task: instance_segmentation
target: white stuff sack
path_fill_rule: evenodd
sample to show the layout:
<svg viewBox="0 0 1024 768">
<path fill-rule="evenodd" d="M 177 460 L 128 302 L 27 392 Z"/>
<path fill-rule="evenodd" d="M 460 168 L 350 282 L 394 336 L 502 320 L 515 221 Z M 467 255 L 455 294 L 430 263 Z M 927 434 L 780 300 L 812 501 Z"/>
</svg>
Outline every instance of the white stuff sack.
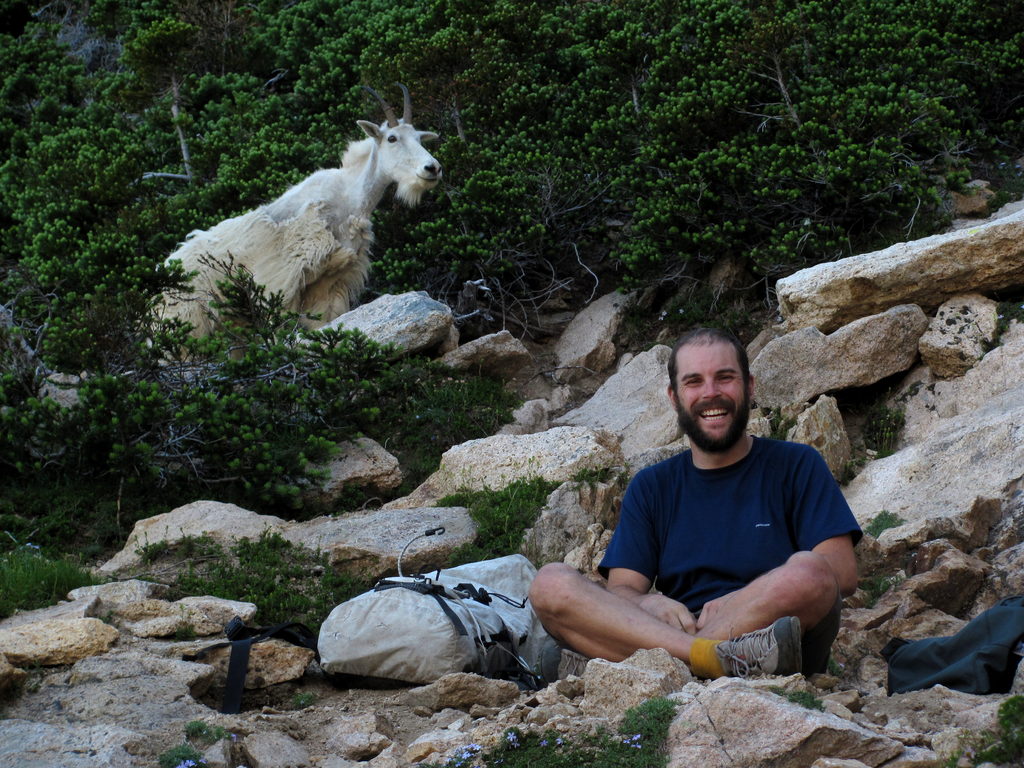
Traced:
<svg viewBox="0 0 1024 768">
<path fill-rule="evenodd" d="M 535 620 L 526 598 L 536 569 L 523 555 L 515 555 L 464 565 L 427 576 L 395 577 L 382 580 L 371 590 L 336 606 L 321 626 L 318 644 L 322 667 L 328 674 L 426 684 L 452 672 L 473 672 L 490 677 L 514 676 L 530 670 L 519 650 L 529 639 Z M 481 590 L 491 597 L 488 605 L 474 598 Z"/>
</svg>

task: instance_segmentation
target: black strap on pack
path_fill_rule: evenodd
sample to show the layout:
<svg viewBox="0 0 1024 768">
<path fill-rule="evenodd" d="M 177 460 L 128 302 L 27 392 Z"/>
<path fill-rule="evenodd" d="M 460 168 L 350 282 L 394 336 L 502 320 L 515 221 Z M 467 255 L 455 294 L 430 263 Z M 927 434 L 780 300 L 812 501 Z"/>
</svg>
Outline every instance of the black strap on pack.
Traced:
<svg viewBox="0 0 1024 768">
<path fill-rule="evenodd" d="M 228 665 L 223 702 L 220 711 L 224 714 L 235 714 L 240 711 L 251 646 L 255 643 L 274 638 L 284 640 L 293 644 L 313 650 L 318 662 L 320 658 L 317 646 L 317 638 L 307 626 L 298 622 L 288 622 L 266 627 L 247 627 L 239 616 L 235 616 L 224 629 L 228 640 L 213 644 L 202 649 L 193 654 L 184 654 L 183 659 L 187 661 L 199 661 L 215 649 L 231 646 L 231 650 Z"/>
<path fill-rule="evenodd" d="M 444 597 L 444 587 L 435 583 L 428 584 L 422 581 L 406 582 L 397 582 L 386 580 L 381 580 L 372 590 L 376 592 L 394 588 L 404 588 L 433 597 L 441 609 L 451 622 L 459 635 L 468 636 L 468 632 L 464 624 L 451 608 Z"/>
</svg>

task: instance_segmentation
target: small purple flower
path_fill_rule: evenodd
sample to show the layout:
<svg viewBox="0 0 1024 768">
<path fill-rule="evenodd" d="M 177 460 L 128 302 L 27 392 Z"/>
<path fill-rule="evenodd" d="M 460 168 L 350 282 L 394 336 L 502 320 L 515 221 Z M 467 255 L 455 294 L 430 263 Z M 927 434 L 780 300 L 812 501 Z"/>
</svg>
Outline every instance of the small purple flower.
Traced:
<svg viewBox="0 0 1024 768">
<path fill-rule="evenodd" d="M 518 748 L 520 744 L 519 734 L 514 731 L 510 731 L 505 734 L 505 738 L 509 746 L 513 748 Z"/>
</svg>

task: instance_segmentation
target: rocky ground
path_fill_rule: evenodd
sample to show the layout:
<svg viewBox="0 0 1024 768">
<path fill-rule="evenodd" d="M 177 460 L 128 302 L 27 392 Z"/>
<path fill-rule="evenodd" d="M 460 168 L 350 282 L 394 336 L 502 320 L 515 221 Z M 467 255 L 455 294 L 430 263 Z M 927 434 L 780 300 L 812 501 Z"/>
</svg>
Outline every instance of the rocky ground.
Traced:
<svg viewBox="0 0 1024 768">
<path fill-rule="evenodd" d="M 617 726 L 627 708 L 654 697 L 670 697 L 678 706 L 668 737 L 668 765 L 675 767 L 937 768 L 984 733 L 997 730 L 997 711 L 1011 694 L 1024 693 L 1024 674 L 1019 670 L 1011 692 L 975 696 L 940 686 L 888 697 L 882 648 L 893 636 L 909 640 L 951 635 L 1003 597 L 1024 592 L 1024 388 L 1024 325 L 1012 324 L 996 344 L 997 292 L 1020 284 L 1024 251 L 1024 213 L 1018 212 L 980 226 L 801 272 L 779 285 L 788 324 L 769 329 L 749 347 L 761 389 L 787 427 L 786 437 L 817 446 L 837 476 L 847 473 L 864 415 L 842 410 L 852 389 L 896 381 L 888 404 L 907 418 L 891 456 L 867 461 L 843 491 L 862 526 L 888 512 L 895 526 L 863 540 L 856 550 L 865 587 L 847 601 L 829 675 L 750 680 L 695 681 L 685 666 L 660 651 L 644 651 L 619 664 L 593 659 L 582 673 L 533 692 L 473 675 L 453 674 L 427 686 L 375 689 L 327 682 L 307 650 L 273 641 L 254 646 L 243 710 L 238 716 L 217 713 L 226 662 L 224 651 L 196 664 L 181 657 L 212 642 L 232 615 L 257 624 L 256 606 L 202 597 L 169 602 L 159 585 L 137 581 L 139 543 L 203 534 L 227 542 L 271 528 L 293 543 L 329 553 L 333 565 L 382 575 L 394 571 L 396 540 L 405 541 L 409 519 L 450 526 L 454 540 L 410 557 L 409 568 L 474 535 L 465 509 L 432 507 L 437 498 L 469 482 L 481 487 L 535 474 L 559 483 L 523 546 L 536 561 L 564 560 L 591 574 L 614 525 L 621 482 L 574 482 L 581 472 L 632 471 L 685 447 L 664 403 L 666 346 L 625 354 L 611 342 L 623 318 L 623 298 L 610 293 L 575 317 L 548 350 L 529 350 L 506 333 L 458 346 L 443 308 L 430 305 L 430 346 L 443 342 L 448 362 L 517 376 L 528 401 L 503 433 L 451 449 L 438 471 L 410 496 L 371 511 L 294 523 L 211 502 L 200 502 L 140 523 L 122 551 L 101 568 L 113 583 L 75 592 L 60 606 L 0 621 L 0 695 L 7 697 L 0 723 L 0 768 L 104 766 L 142 768 L 184 740 L 187 724 L 199 721 L 219 739 L 203 745 L 206 765 L 218 768 L 343 768 L 363 762 L 374 768 L 400 768 L 423 761 L 443 762 L 468 744 L 495 745 L 509 727 L 559 731 L 567 740 Z M 757 413 L 751 429 L 764 436 L 773 428 L 769 416 Z M 956 282 L 920 277 L 946 274 L 951 263 L 959 264 Z M 370 465 L 386 465 L 374 445 Z M 172 640 L 184 628 L 197 640 Z"/>
</svg>

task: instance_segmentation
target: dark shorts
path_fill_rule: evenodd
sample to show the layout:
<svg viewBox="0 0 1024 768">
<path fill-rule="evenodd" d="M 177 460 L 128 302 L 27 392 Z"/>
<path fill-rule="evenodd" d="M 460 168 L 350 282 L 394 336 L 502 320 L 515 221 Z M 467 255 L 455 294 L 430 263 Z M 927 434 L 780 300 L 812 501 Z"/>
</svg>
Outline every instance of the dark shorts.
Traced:
<svg viewBox="0 0 1024 768">
<path fill-rule="evenodd" d="M 838 634 L 842 605 L 842 598 L 838 596 L 836 602 L 831 611 L 814 627 L 804 633 L 802 640 L 802 671 L 804 675 L 826 672 L 831 648 Z"/>
</svg>

